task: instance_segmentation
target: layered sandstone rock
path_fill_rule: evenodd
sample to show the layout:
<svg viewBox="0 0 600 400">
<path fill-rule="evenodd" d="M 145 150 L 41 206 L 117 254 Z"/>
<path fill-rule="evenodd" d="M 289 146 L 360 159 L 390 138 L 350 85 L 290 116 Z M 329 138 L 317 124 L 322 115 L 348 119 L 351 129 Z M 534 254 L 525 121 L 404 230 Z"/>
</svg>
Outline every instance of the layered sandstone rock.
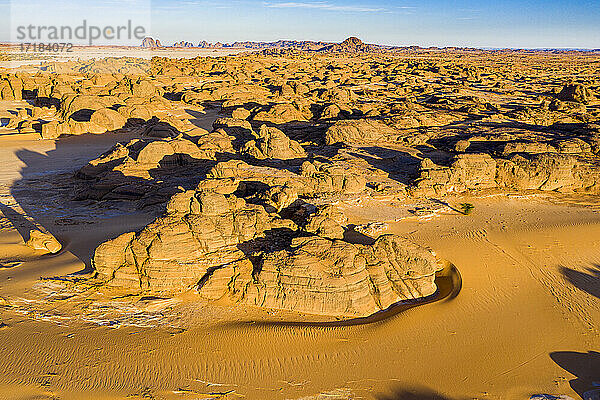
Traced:
<svg viewBox="0 0 600 400">
<path fill-rule="evenodd" d="M 414 191 L 418 193 L 427 194 L 444 194 L 452 192 L 463 192 L 468 190 L 485 189 L 496 187 L 496 162 L 492 157 L 487 154 L 460 154 L 453 159 L 449 167 L 440 166 L 427 159 L 421 161 L 419 178 L 415 181 Z"/>
<path fill-rule="evenodd" d="M 185 290 L 198 283 L 208 270 L 232 263 L 243 262 L 246 256 L 236 245 L 254 239 L 271 227 L 271 218 L 262 207 L 247 204 L 241 199 L 212 192 L 199 192 L 189 191 L 174 196 L 167 206 L 169 213 L 149 225 L 137 234 L 125 234 L 98 247 L 94 256 L 94 264 L 100 278 L 108 280 L 115 284 L 156 293 L 175 293 Z"/>
<path fill-rule="evenodd" d="M 431 293 L 432 267 L 424 271 L 415 260 L 430 259 L 428 253 L 394 236 L 379 237 L 382 227 L 376 224 L 356 227 L 350 232 L 345 216 L 329 203 L 339 200 L 360 202 L 368 196 L 383 196 L 400 201 L 408 193 L 420 198 L 487 189 L 510 191 L 537 190 L 598 194 L 600 138 L 597 101 L 599 84 L 593 54 L 528 52 L 529 64 L 519 52 L 401 49 L 385 54 L 370 53 L 370 46 L 352 38 L 339 45 L 319 44 L 306 49 L 348 53 L 339 58 L 328 54 L 293 52 L 252 53 L 234 57 L 218 57 L 131 59 L 42 63 L 37 73 L 0 74 L 0 97 L 9 104 L 2 114 L 2 127 L 24 133 L 40 132 L 42 137 L 114 131 L 142 137 L 116 146 L 78 171 L 77 198 L 115 203 L 167 213 L 140 232 L 127 234 L 99 247 L 95 260 L 101 279 L 152 293 L 174 293 L 194 286 L 206 299 L 228 298 L 239 303 L 338 315 L 366 315 L 399 299 Z M 551 58 L 555 69 L 551 75 L 538 67 Z M 211 132 L 199 127 L 216 116 Z M 565 75 L 577 82 L 562 86 Z M 369 245 L 349 243 L 353 238 Z M 397 251 L 392 248 L 411 249 L 408 253 Z"/>
<path fill-rule="evenodd" d="M 420 167 L 420 176 L 416 181 L 412 189 L 414 194 L 433 194 L 442 195 L 453 192 L 465 192 L 471 190 L 498 188 L 506 188 L 516 190 L 534 190 L 553 191 L 565 193 L 577 192 L 590 193 L 600 193 L 600 169 L 597 163 L 588 158 L 571 154 L 547 153 L 512 153 L 507 159 L 494 159 L 486 154 L 464 154 L 456 156 L 449 167 L 439 166 L 428 160 L 422 160 Z"/>
<path fill-rule="evenodd" d="M 310 215 L 304 228 L 305 231 L 313 234 L 331 239 L 343 239 L 345 230 L 345 226 L 347 223 L 347 219 L 343 212 L 342 212 L 337 208 L 331 205 L 327 205 L 318 208 L 314 214 Z"/>
<path fill-rule="evenodd" d="M 581 84 L 566 84 L 558 94 L 557 98 L 561 100 L 577 102 L 578 103 L 587 103 L 592 100 L 593 96 L 591 92 L 588 88 Z"/>
<path fill-rule="evenodd" d="M 125 144 L 118 143 L 110 150 L 80 169 L 78 175 L 88 178 L 97 177 L 103 173 L 110 171 L 119 171 L 125 175 L 138 176 L 147 176 L 147 170 L 161 167 L 166 168 L 170 166 L 184 165 L 192 159 L 214 159 L 214 151 L 205 151 L 191 141 L 183 138 L 158 140 L 137 139 Z"/>
<path fill-rule="evenodd" d="M 276 124 L 282 124 L 294 121 L 305 121 L 312 117 L 312 115 L 309 110 L 303 110 L 296 105 L 287 103 L 277 104 L 273 106 L 267 111 L 261 111 L 254 116 L 254 120 L 259 121 L 270 122 Z"/>
<path fill-rule="evenodd" d="M 597 164 L 591 163 L 584 158 L 565 154 L 542 153 L 531 155 L 515 155 L 506 160 L 499 160 L 498 165 L 497 181 L 502 186 L 514 189 L 524 190 L 531 189 L 564 192 L 562 193 L 577 192 L 583 192 L 596 194 L 600 193 L 600 169 Z"/>
<path fill-rule="evenodd" d="M 397 236 L 391 235 L 382 236 L 371 245 L 359 245 L 317 235 L 304 236 L 292 221 L 280 219 L 277 215 L 267 213 L 264 208 L 246 203 L 243 199 L 210 191 L 187 191 L 174 196 L 167 206 L 167 214 L 137 233 L 127 233 L 98 247 L 94 256 L 93 263 L 99 278 L 111 284 L 146 293 L 173 294 L 195 287 L 200 296 L 213 300 L 225 298 L 240 304 L 335 316 L 366 316 L 386 308 L 399 301 L 421 298 L 433 294 L 436 289 L 434 282 L 435 272 L 441 268 L 438 260 L 432 252 Z M 325 234 L 331 233 L 330 224 L 324 223 L 327 219 L 341 218 L 332 209 L 320 211 L 318 216 L 312 219 L 307 230 Z M 286 230 L 296 237 L 283 247 L 275 245 L 270 233 L 282 229 Z M 336 230 L 333 236 L 340 236 Z"/>
<path fill-rule="evenodd" d="M 351 165 L 344 163 L 325 163 L 317 161 L 306 161 L 302 164 L 299 175 L 288 170 L 269 167 L 251 165 L 241 160 L 233 160 L 225 162 L 220 162 L 208 172 L 207 179 L 234 179 L 245 182 L 259 182 L 271 186 L 286 186 L 295 189 L 298 195 L 310 197 L 320 194 L 347 194 L 358 193 L 365 190 L 366 179 L 358 169 Z"/>
</svg>

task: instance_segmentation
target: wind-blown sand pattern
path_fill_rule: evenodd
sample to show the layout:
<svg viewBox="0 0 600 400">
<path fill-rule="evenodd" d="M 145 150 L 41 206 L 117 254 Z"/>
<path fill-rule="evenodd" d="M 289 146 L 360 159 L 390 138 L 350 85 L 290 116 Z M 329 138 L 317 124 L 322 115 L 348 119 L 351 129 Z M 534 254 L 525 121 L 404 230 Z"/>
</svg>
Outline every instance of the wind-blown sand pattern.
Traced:
<svg viewBox="0 0 600 400">
<path fill-rule="evenodd" d="M 0 319 L 0 398 L 121 399 L 272 399 L 526 399 L 541 392 L 580 398 L 600 381 L 599 331 L 600 311 L 600 155 L 598 54 L 592 52 L 444 51 L 379 49 L 353 39 L 317 50 L 269 49 L 229 57 L 178 59 L 164 49 L 164 57 L 41 62 L 18 73 L 8 69 L 0 74 Z"/>
</svg>

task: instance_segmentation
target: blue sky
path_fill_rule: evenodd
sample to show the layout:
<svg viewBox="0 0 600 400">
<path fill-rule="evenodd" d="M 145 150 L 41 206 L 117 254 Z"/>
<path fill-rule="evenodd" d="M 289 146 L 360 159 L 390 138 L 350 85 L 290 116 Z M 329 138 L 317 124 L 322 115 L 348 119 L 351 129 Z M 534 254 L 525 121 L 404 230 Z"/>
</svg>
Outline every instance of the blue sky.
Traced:
<svg viewBox="0 0 600 400">
<path fill-rule="evenodd" d="M 236 0 L 228 1 L 206 0 L 65 0 L 49 2 L 45 0 L 0 0 L 0 6 L 11 7 L 11 25 L 0 28 L 0 35 L 6 37 L 7 31 L 26 21 L 38 24 L 63 23 L 77 24 L 83 17 L 99 24 L 118 24 L 128 17 L 147 27 L 151 34 L 167 45 L 180 40 L 196 42 L 200 40 L 230 42 L 238 40 L 271 41 L 282 39 L 340 41 L 349 36 L 357 36 L 367 42 L 396 45 L 498 47 L 553 47 L 600 48 L 600 0 L 537 0 L 531 1 L 503 0 L 488 2 L 465 0 L 446 1 L 438 0 L 349 0 Z"/>
<path fill-rule="evenodd" d="M 490 2 L 462 0 L 456 1 L 427 0 L 371 1 L 354 0 L 350 1 L 269 0 L 265 1 L 237 0 L 226 2 L 195 0 L 178 1 L 166 0 L 153 0 L 153 6 L 152 31 L 165 42 L 177 39 L 216 41 L 296 39 L 338 41 L 354 34 L 368 42 L 399 45 L 420 45 L 498 47 L 583 47 L 600 48 L 600 1 L 563 0 L 559 1 L 523 1 L 509 0 Z"/>
</svg>

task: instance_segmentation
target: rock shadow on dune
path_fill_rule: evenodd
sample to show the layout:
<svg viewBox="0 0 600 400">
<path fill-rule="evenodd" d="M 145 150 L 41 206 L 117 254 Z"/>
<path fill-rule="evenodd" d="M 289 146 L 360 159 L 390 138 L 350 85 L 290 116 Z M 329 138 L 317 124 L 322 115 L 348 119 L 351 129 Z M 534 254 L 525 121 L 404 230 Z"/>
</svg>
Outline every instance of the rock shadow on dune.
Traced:
<svg viewBox="0 0 600 400">
<path fill-rule="evenodd" d="M 578 271 L 561 265 L 560 270 L 564 277 L 573 285 L 579 289 L 595 297 L 600 299 L 600 265 L 594 263 L 593 267 L 587 268 L 587 272 Z M 600 375 L 600 367 L 598 370 Z"/>
<path fill-rule="evenodd" d="M 35 225 L 31 221 L 27 220 L 24 216 L 4 204 L 0 203 L 0 214 L 2 214 L 10 221 L 13 226 L 19 233 L 22 237 L 24 242 L 27 242 L 29 239 L 31 230 L 35 229 Z"/>
<path fill-rule="evenodd" d="M 375 399 L 380 400 L 456 400 L 446 396 L 434 390 L 428 388 L 422 387 L 399 387 L 392 390 L 391 394 L 379 394 L 375 395 Z"/>
<path fill-rule="evenodd" d="M 597 385 L 600 383 L 600 353 L 596 351 L 583 352 L 569 351 L 558 351 L 550 353 L 550 358 L 557 364 L 571 374 L 577 377 L 569 382 L 572 389 L 576 392 L 583 398 L 585 398 L 584 393 L 595 388 L 598 389 Z"/>
<path fill-rule="evenodd" d="M 117 141 L 128 140 L 130 136 L 98 135 L 85 134 L 85 135 L 60 138 L 55 141 L 55 148 L 44 153 L 28 149 L 17 150 L 15 154 L 24 165 L 20 171 L 21 179 L 14 182 L 10 188 L 10 192 L 18 205 L 30 220 L 9 206 L 0 205 L 0 211 L 10 220 L 27 243 L 29 233 L 38 224 L 62 243 L 64 249 L 70 251 L 86 265 L 85 271 L 90 270 L 93 249 L 104 240 L 100 238 L 98 243 L 89 243 L 89 250 L 79 245 L 73 247 L 62 231 L 57 226 L 72 223 L 82 218 L 82 211 L 94 216 L 96 211 L 87 208 L 85 202 L 75 201 L 78 184 L 73 176 L 79 168 L 98 156 L 98 149 L 109 148 Z"/>
</svg>

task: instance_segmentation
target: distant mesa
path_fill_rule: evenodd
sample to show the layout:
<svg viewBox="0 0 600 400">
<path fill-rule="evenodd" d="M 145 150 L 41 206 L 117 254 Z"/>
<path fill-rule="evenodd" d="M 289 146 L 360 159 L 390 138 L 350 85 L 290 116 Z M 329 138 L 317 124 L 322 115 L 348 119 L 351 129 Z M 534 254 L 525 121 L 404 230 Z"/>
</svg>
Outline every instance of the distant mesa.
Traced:
<svg viewBox="0 0 600 400">
<path fill-rule="evenodd" d="M 145 37 L 142 42 L 141 47 L 144 48 L 155 48 L 162 47 L 162 45 L 159 39 L 155 39 L 151 37 Z"/>
</svg>

